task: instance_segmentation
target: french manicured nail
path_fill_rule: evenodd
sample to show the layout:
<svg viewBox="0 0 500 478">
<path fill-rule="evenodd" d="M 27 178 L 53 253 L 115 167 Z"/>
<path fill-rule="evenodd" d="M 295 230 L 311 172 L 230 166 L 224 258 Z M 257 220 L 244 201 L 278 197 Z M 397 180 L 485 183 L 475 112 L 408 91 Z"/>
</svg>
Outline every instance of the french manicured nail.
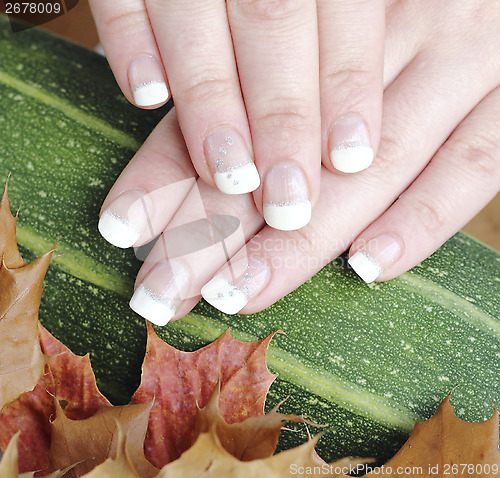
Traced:
<svg viewBox="0 0 500 478">
<path fill-rule="evenodd" d="M 276 229 L 288 231 L 300 229 L 309 223 L 311 216 L 311 204 L 309 200 L 309 192 L 306 179 L 300 168 L 286 163 L 281 163 L 274 166 L 268 173 L 265 179 L 263 198 L 263 207 L 264 217 L 268 225 Z"/>
<path fill-rule="evenodd" d="M 127 248 L 133 246 L 139 239 L 142 233 L 147 231 L 148 223 L 148 218 L 152 216 L 152 204 L 143 190 L 129 190 L 119 195 L 103 212 L 99 220 L 98 227 L 100 233 L 107 241 L 116 246 L 122 248 Z"/>
<path fill-rule="evenodd" d="M 403 252 L 402 240 L 395 236 L 388 234 L 383 234 L 375 237 L 358 250 L 349 258 L 348 262 L 354 270 L 366 283 L 370 283 L 376 280 L 382 273 L 399 259 Z"/>
<path fill-rule="evenodd" d="M 134 59 L 130 65 L 128 74 L 130 86 L 132 91 L 135 104 L 142 107 L 158 105 L 166 101 L 170 95 L 167 87 L 163 68 L 157 59 L 152 56 L 144 55 Z"/>
<path fill-rule="evenodd" d="M 329 140 L 330 150 L 330 159 L 334 168 L 342 172 L 349 173 L 355 173 L 363 170 L 369 167 L 373 161 L 374 153 L 370 142 L 368 130 L 365 123 L 356 115 L 346 115 L 337 120 L 332 127 Z"/>
<path fill-rule="evenodd" d="M 130 301 L 130 307 L 137 313 L 152 323 L 159 326 L 164 326 L 174 317 L 188 287 L 190 280 L 190 275 L 186 268 L 178 261 L 171 261 L 156 264 L 151 270 L 140 285 L 136 289 Z"/>
<path fill-rule="evenodd" d="M 239 261 L 235 264 L 232 260 L 230 266 L 227 266 L 221 271 L 201 289 L 201 294 L 204 299 L 213 306 L 224 313 L 232 315 L 237 313 L 246 306 L 250 299 L 260 293 L 268 283 L 270 278 L 270 270 L 261 258 L 248 256 L 249 257 Z"/>
<path fill-rule="evenodd" d="M 260 184 L 260 178 L 252 157 L 242 137 L 232 129 L 228 128 L 219 128 L 213 132 L 206 138 L 204 146 L 207 161 L 214 175 L 214 180 L 218 189 L 222 192 L 228 194 L 242 194 L 251 192 L 257 189 Z"/>
</svg>

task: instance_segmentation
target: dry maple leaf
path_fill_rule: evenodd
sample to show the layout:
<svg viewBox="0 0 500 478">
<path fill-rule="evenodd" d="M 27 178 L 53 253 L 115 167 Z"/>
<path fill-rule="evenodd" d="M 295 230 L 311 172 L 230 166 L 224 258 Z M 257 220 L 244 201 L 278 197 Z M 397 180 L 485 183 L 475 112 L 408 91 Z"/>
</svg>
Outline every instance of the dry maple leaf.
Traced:
<svg viewBox="0 0 500 478">
<path fill-rule="evenodd" d="M 148 324 L 148 342 L 141 384 L 133 398 L 134 404 L 115 408 L 99 393 L 88 357 L 77 357 L 41 327 L 37 330 L 37 314 L 45 271 L 50 261 L 50 252 L 28 266 L 20 257 L 15 240 L 15 219 L 11 215 L 5 193 L 0 209 L 0 409 L 0 446 L 6 450 L 0 465 L 0 478 L 29 477 L 34 473 L 19 474 L 18 462 L 22 471 L 41 470 L 45 476 L 130 477 L 192 477 L 271 478 L 301 474 L 336 478 L 347 467 L 356 468 L 367 460 L 344 459 L 332 464 L 325 463 L 315 452 L 316 438 L 297 448 L 273 455 L 283 420 L 302 421 L 299 417 L 280 415 L 275 408 L 264 417 L 265 398 L 274 377 L 267 368 L 265 355 L 272 335 L 254 343 L 235 341 L 227 331 L 215 342 L 195 352 L 182 352 L 161 341 Z M 500 452 L 498 446 L 498 413 L 485 423 L 466 423 L 454 416 L 448 397 L 441 405 L 436 415 L 426 422 L 417 423 L 407 443 L 384 467 L 366 475 L 403 476 L 500 476 Z M 164 466 L 159 473 L 153 465 Z"/>
<path fill-rule="evenodd" d="M 0 203 L 0 256 L 4 264 L 9 268 L 15 269 L 20 268 L 26 265 L 19 252 L 16 237 L 16 231 L 17 217 L 11 215 L 10 208 L 6 185 L 2 199 Z"/>
<path fill-rule="evenodd" d="M 74 419 L 83 419 L 94 415 L 101 406 L 110 406 L 109 401 L 98 391 L 88 356 L 80 357 L 75 355 L 39 324 L 39 338 L 46 365 L 44 374 L 40 379 L 34 390 L 23 394 L 16 400 L 0 411 L 0 447 L 4 448 L 11 438 L 18 430 L 23 430 L 19 440 L 19 462 L 21 471 L 36 470 L 47 472 L 51 469 L 50 449 L 51 441 L 51 419 L 56 413 L 56 400 L 66 403 L 65 412 L 68 417 Z"/>
<path fill-rule="evenodd" d="M 121 429 L 129 444 L 126 455 L 140 476 L 147 478 L 157 475 L 158 470 L 145 459 L 143 451 L 143 445 L 146 432 L 151 404 L 140 404 L 115 407 L 103 407 L 92 417 L 82 420 L 72 420 L 67 418 L 61 407 L 57 407 L 55 419 L 52 424 L 52 437 L 50 454 L 52 469 L 60 469 L 78 463 L 66 476 L 70 478 L 81 476 L 105 461 L 110 456 L 114 455 L 118 447 L 124 446 L 120 441 Z"/>
<path fill-rule="evenodd" d="M 228 423 L 239 422 L 249 417 L 263 415 L 266 396 L 269 388 L 275 377 L 267 368 L 265 353 L 274 333 L 258 342 L 245 343 L 232 338 L 228 330 L 214 342 L 194 352 L 179 351 L 158 338 L 151 326 L 148 325 L 148 338 L 146 354 L 143 364 L 141 384 L 132 399 L 133 404 L 154 401 L 145 446 L 146 456 L 158 469 L 177 458 L 194 443 L 196 437 L 195 426 L 197 406 L 204 407 L 220 381 L 221 390 L 219 404 L 222 415 Z"/>
<path fill-rule="evenodd" d="M 128 453 L 127 440 L 118 422 L 117 421 L 118 437 L 118 442 L 116 448 L 116 453 L 114 459 L 109 458 L 103 463 L 94 468 L 90 473 L 83 476 L 86 478 L 139 478 L 141 477 L 134 468 Z"/>
<path fill-rule="evenodd" d="M 234 457 L 241 461 L 249 461 L 263 458 L 273 455 L 276 449 L 279 437 L 283 424 L 288 421 L 301 422 L 307 422 L 302 417 L 277 413 L 280 403 L 265 415 L 250 417 L 243 421 L 230 424 L 226 422 L 219 409 L 220 387 L 216 387 L 206 406 L 198 409 L 194 429 L 194 436 L 214 430 L 222 447 Z"/>
<path fill-rule="evenodd" d="M 149 326 L 147 355 L 144 362 L 142 382 L 134 397 L 135 403 L 143 403 L 154 399 L 156 410 L 150 417 L 149 450 L 166 449 L 151 439 L 155 431 L 159 431 L 158 437 L 177 447 L 177 456 L 191 445 L 199 432 L 195 425 L 197 407 L 205 404 L 219 382 L 221 386 L 221 406 L 225 420 L 220 419 L 218 426 L 229 449 L 245 460 L 263 454 L 273 454 L 283 417 L 274 411 L 263 421 L 248 421 L 247 426 L 237 425 L 228 430 L 226 422 L 237 423 L 248 417 L 262 416 L 268 389 L 275 377 L 267 369 L 265 356 L 271 335 L 256 343 L 243 343 L 232 338 L 228 331 L 212 344 L 195 352 L 180 352 L 161 341 Z M 77 357 L 40 326 L 39 330 L 40 354 L 46 369 L 33 390 L 22 394 L 0 411 L 0 445 L 4 448 L 19 429 L 23 433 L 15 440 L 21 466 L 26 470 L 39 470 L 46 474 L 52 470 L 77 462 L 76 466 L 66 476 L 80 476 L 106 460 L 118 441 L 115 420 L 120 421 L 127 434 L 128 442 L 127 457 L 141 476 L 153 476 L 158 471 L 144 459 L 143 445 L 150 405 L 132 405 L 124 407 L 113 407 L 98 391 L 88 357 Z M 19 255 L 15 241 L 15 219 L 11 216 L 6 195 L 2 206 L 0 244 L 19 268 L 29 268 Z M 37 293 L 38 303 L 31 300 L 35 318 L 42 288 L 44 271 L 26 281 L 26 288 Z M 6 282 L 2 290 L 2 298 L 11 296 L 12 282 Z"/>
<path fill-rule="evenodd" d="M 319 458 L 315 451 L 317 437 L 296 448 L 279 453 L 265 458 L 248 461 L 240 461 L 225 450 L 219 440 L 215 430 L 212 426 L 210 431 L 199 435 L 194 445 L 177 460 L 165 466 L 159 474 L 157 478 L 176 478 L 182 476 L 182 478 L 281 478 L 285 476 L 303 475 L 308 474 L 320 477 L 339 477 L 341 470 L 350 466 L 355 467 L 366 461 L 346 458 L 332 464 L 328 464 Z M 308 473 L 304 473 L 300 470 L 312 470 Z"/>
<path fill-rule="evenodd" d="M 449 394 L 440 405 L 435 415 L 426 421 L 416 423 L 410 436 L 399 452 L 384 465 L 378 469 L 363 475 L 365 477 L 379 476 L 390 477 L 427 478 L 439 476 L 471 476 L 489 478 L 500 477 L 499 415 L 496 408 L 492 417 L 485 422 L 473 423 L 464 421 L 455 416 Z"/>
<path fill-rule="evenodd" d="M 18 465 L 18 439 L 21 432 L 17 432 L 13 437 L 6 449 L 3 457 L 0 463 L 0 478 L 33 478 L 36 472 L 23 473 L 19 474 Z M 58 478 L 63 476 L 70 469 L 60 470 L 45 476 L 45 478 Z"/>
<path fill-rule="evenodd" d="M 279 434 L 285 421 L 305 422 L 301 417 L 279 414 L 276 407 L 263 416 L 250 417 L 241 422 L 229 424 L 225 421 L 219 408 L 220 389 L 216 388 L 207 405 L 203 408 L 197 410 L 196 423 L 196 439 L 194 445 L 178 459 L 163 467 L 157 478 L 166 478 L 181 476 L 185 478 L 218 478 L 222 477 L 241 478 L 275 478 L 300 474 L 299 470 L 308 468 L 315 471 L 314 476 L 327 477 L 337 477 L 345 467 L 354 467 L 372 460 L 346 458 L 328 465 L 316 454 L 315 447 L 320 435 L 299 447 L 274 455 Z"/>
<path fill-rule="evenodd" d="M 16 219 L 11 215 L 6 189 L 0 204 L 0 329 L 0 410 L 24 392 L 33 389 L 43 373 L 45 364 L 38 338 L 38 311 L 42 290 L 42 282 L 52 257 L 52 251 L 42 256 L 31 264 L 27 265 L 20 256 L 17 246 L 15 233 Z"/>
</svg>

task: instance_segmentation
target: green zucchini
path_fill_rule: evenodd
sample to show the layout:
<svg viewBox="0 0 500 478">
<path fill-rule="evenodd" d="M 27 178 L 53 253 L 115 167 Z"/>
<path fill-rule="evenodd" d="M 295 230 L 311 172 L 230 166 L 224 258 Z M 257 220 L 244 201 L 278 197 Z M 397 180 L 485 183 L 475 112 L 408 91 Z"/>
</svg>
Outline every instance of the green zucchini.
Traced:
<svg viewBox="0 0 500 478">
<path fill-rule="evenodd" d="M 500 255 L 460 233 L 427 260 L 408 273 L 387 283 L 367 286 L 345 266 L 345 257 L 331 263 L 303 286 L 267 310 L 253 316 L 228 317 L 202 302 L 185 318 L 156 331 L 161 337 L 182 350 L 193 350 L 213 340 L 230 326 L 234 338 L 254 341 L 279 328 L 287 334 L 274 337 L 268 353 L 269 368 L 280 376 L 270 389 L 268 407 L 289 396 L 281 410 L 304 415 L 316 422 L 332 425 L 319 444 L 319 452 L 328 460 L 347 455 L 370 456 L 383 460 L 395 452 L 410 433 L 415 419 L 428 418 L 451 389 L 458 386 L 451 397 L 458 417 L 480 421 L 490 417 L 493 403 L 500 407 Z M 116 403 L 125 403 L 138 385 L 145 344 L 145 323 L 127 307 L 139 263 L 131 250 L 120 250 L 106 243 L 96 231 L 99 208 L 109 188 L 140 144 L 170 106 L 158 111 L 142 111 L 130 106 L 122 96 L 103 57 L 35 29 L 12 34 L 6 19 L 0 16 L 0 182 L 12 174 L 9 185 L 11 204 L 21 207 L 18 225 L 18 242 L 27 261 L 49 250 L 56 241 L 58 254 L 48 271 L 40 312 L 41 323 L 77 353 L 90 353 L 100 389 Z M 280 446 L 287 447 L 303 441 L 306 435 L 303 427 L 299 433 L 286 433 Z"/>
</svg>

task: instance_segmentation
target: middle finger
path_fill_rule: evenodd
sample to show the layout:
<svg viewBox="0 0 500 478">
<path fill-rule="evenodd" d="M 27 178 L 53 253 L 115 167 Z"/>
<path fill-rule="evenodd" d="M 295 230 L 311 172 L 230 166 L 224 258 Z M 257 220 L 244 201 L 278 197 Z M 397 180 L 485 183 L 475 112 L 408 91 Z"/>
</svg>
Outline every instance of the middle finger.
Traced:
<svg viewBox="0 0 500 478">
<path fill-rule="evenodd" d="M 320 106 L 319 101 L 319 62 L 316 5 L 315 0 L 228 0 L 228 13 L 243 93 L 248 115 L 255 153 L 256 162 L 264 185 L 254 193 L 255 202 L 269 225 L 277 229 L 292 230 L 305 226 L 310 220 L 312 204 L 316 201 L 319 191 L 321 156 Z"/>
</svg>

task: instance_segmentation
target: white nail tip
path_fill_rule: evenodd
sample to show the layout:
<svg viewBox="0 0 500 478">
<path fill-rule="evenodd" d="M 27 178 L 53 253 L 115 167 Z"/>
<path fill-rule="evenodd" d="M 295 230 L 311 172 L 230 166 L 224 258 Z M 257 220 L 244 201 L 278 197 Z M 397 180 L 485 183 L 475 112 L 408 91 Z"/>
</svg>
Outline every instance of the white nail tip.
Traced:
<svg viewBox="0 0 500 478">
<path fill-rule="evenodd" d="M 233 284 L 223 277 L 218 274 L 201 289 L 201 295 L 209 304 L 226 314 L 232 315 L 238 313 L 248 302 L 248 297 Z"/>
<path fill-rule="evenodd" d="M 165 102 L 169 96 L 169 92 L 165 83 L 158 81 L 147 83 L 142 84 L 133 90 L 134 103 L 138 106 L 153 106 Z"/>
<path fill-rule="evenodd" d="M 330 153 L 330 159 L 335 169 L 345 173 L 356 173 L 368 168 L 372 164 L 374 157 L 373 149 L 368 146 L 354 146 L 352 147 L 342 147 L 333 149 Z"/>
<path fill-rule="evenodd" d="M 140 232 L 133 228 L 129 222 L 125 219 L 116 215 L 109 211 L 104 211 L 99 220 L 98 229 L 104 239 L 115 246 L 121 248 L 128 248 L 134 245 L 140 237 Z"/>
<path fill-rule="evenodd" d="M 129 303 L 130 307 L 138 314 L 157 326 L 164 326 L 175 316 L 176 310 L 174 307 L 167 302 L 158 298 L 153 292 L 141 284 L 135 291 Z"/>
<path fill-rule="evenodd" d="M 260 177 L 254 163 L 248 163 L 241 166 L 233 168 L 223 172 L 215 172 L 214 178 L 217 188 L 222 192 L 226 194 L 242 194 L 251 192 L 257 189 L 260 184 Z"/>
<path fill-rule="evenodd" d="M 349 258 L 348 262 L 356 273 L 367 283 L 370 283 L 374 281 L 379 277 L 383 270 L 381 266 L 371 257 L 363 251 L 357 251 L 354 255 Z"/>
<path fill-rule="evenodd" d="M 286 204 L 276 204 L 270 203 L 264 204 L 263 210 L 266 223 L 273 228 L 286 231 L 296 230 L 305 226 L 310 222 L 311 216 L 311 202 L 306 200 L 298 203 Z"/>
</svg>

